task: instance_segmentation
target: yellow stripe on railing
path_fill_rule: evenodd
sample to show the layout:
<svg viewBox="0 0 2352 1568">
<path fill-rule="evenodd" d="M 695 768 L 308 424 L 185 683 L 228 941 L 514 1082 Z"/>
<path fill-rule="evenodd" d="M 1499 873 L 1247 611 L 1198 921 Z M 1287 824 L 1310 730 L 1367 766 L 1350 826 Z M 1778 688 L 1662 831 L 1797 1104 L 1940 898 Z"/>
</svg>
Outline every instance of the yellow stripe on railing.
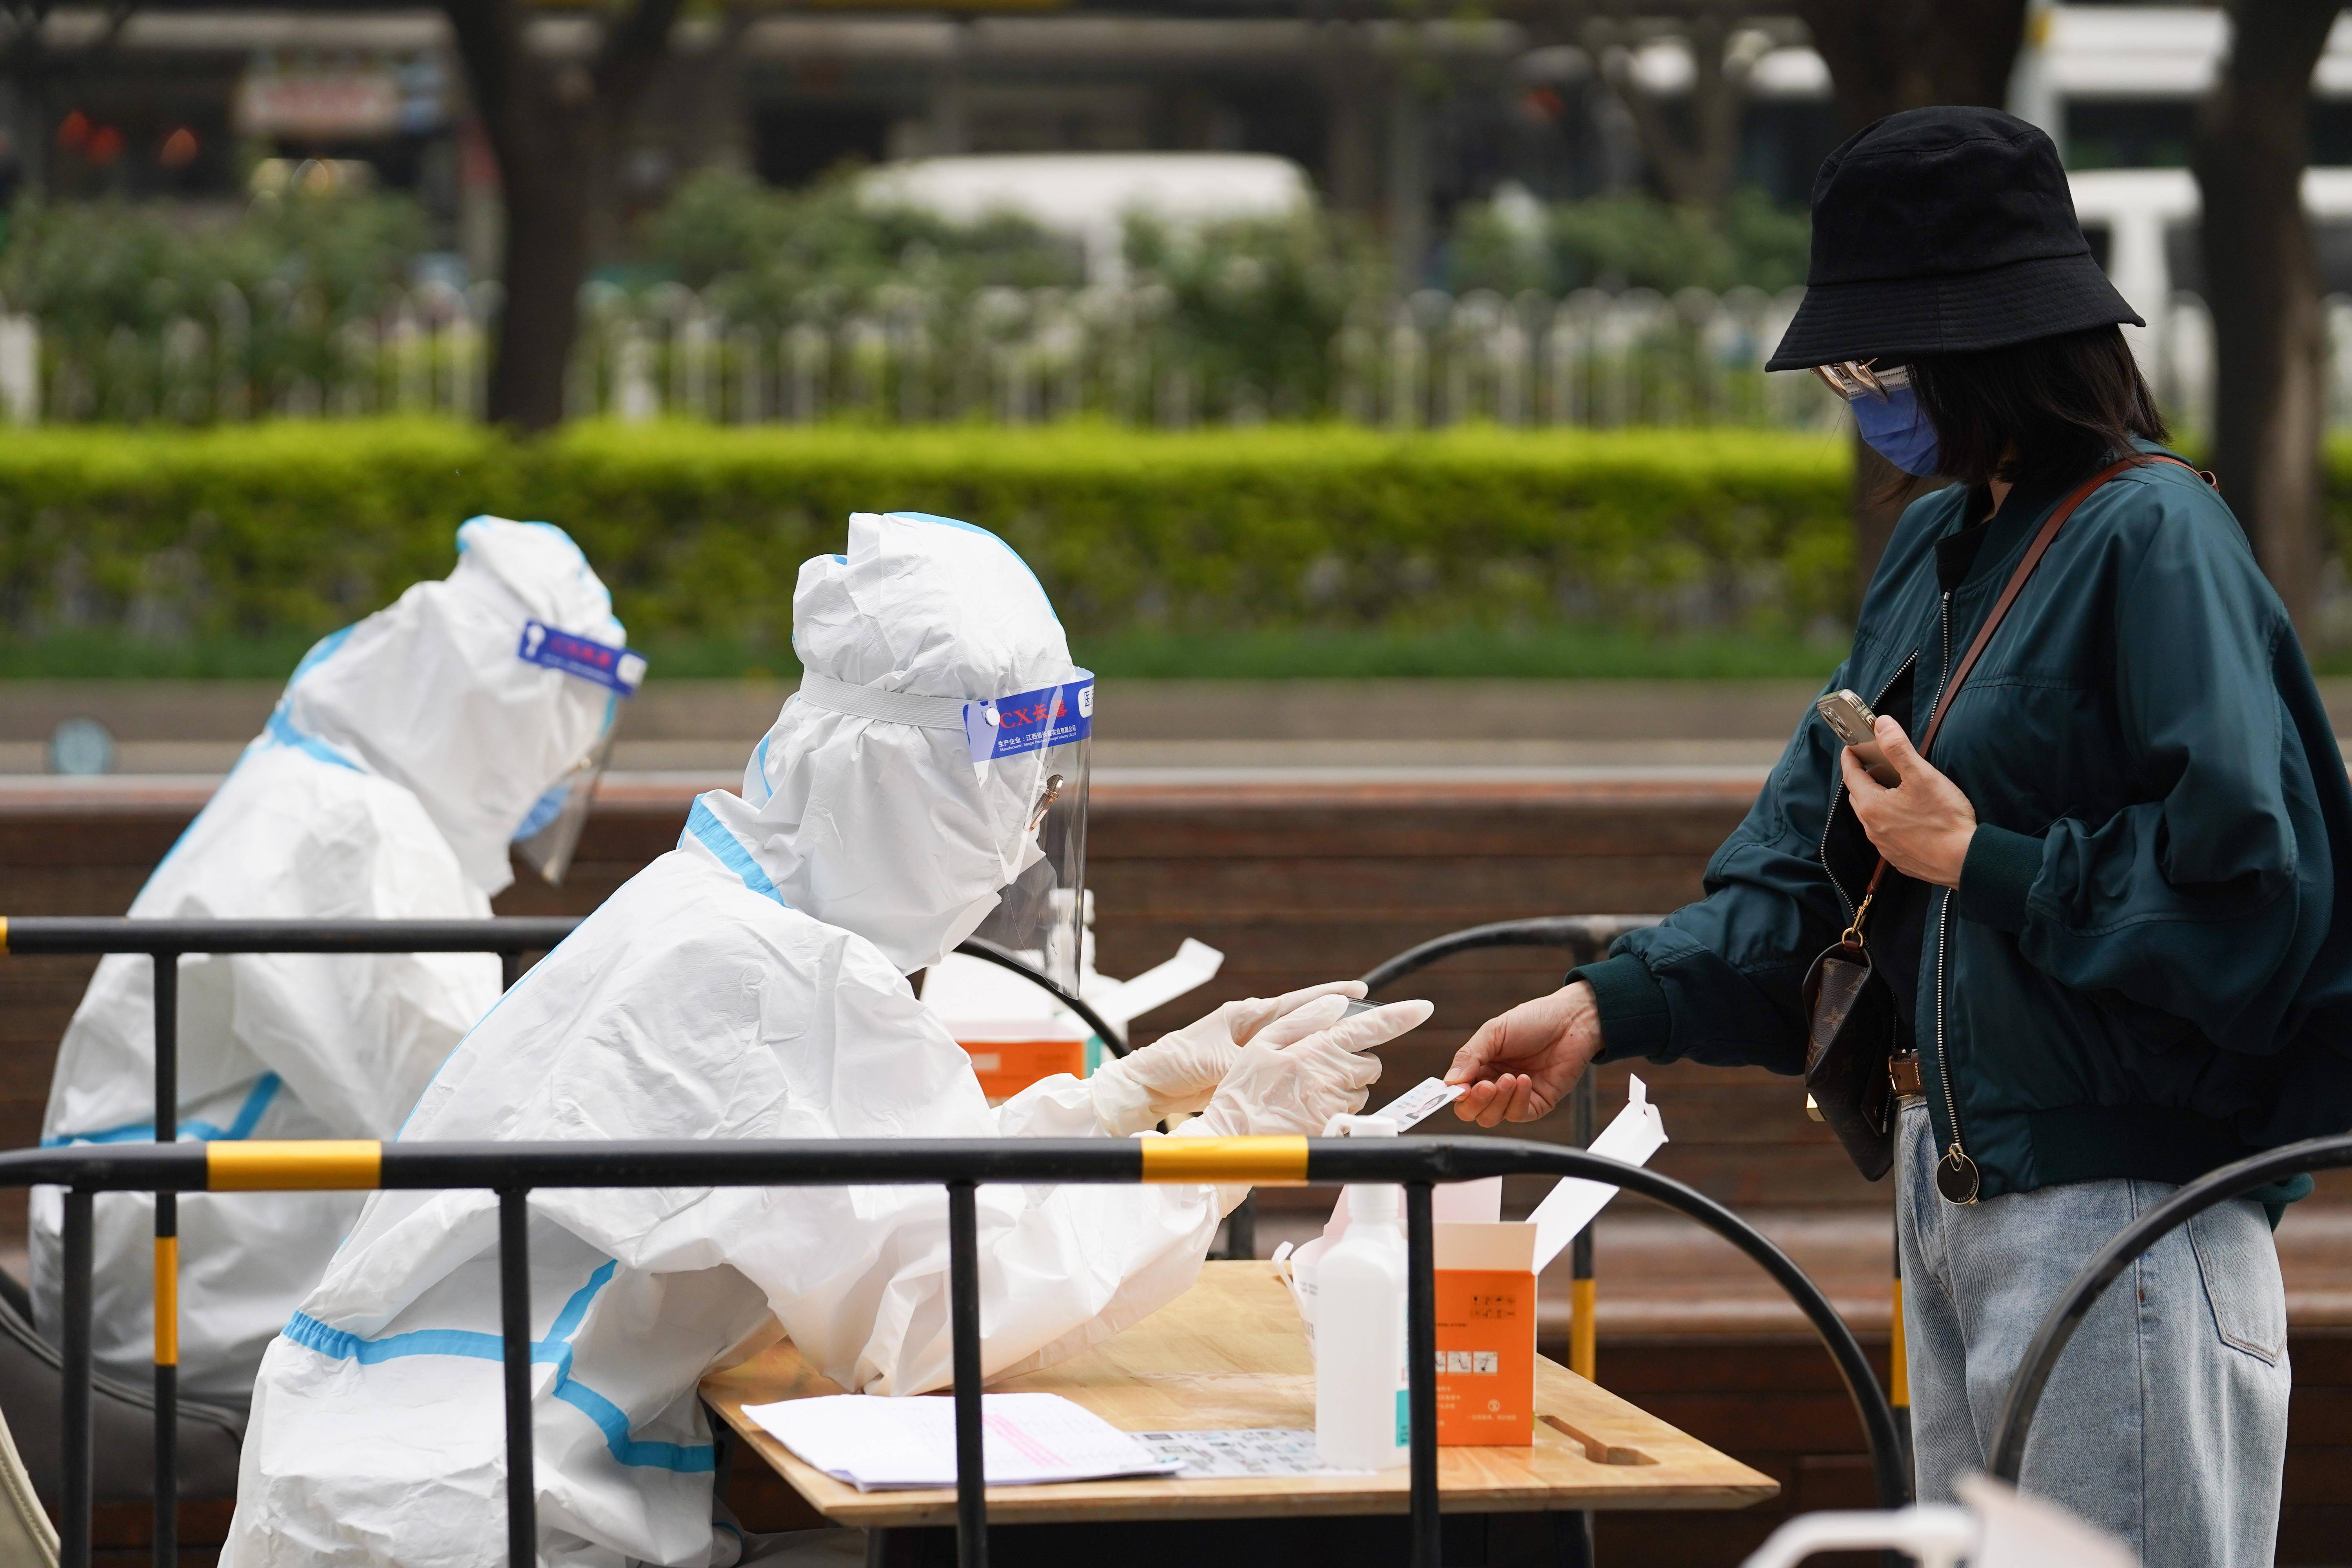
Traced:
<svg viewBox="0 0 2352 1568">
<path fill-rule="evenodd" d="M 1592 1278 L 1571 1279 L 1570 1370 L 1589 1381 L 1597 1382 L 1597 1282 Z"/>
<path fill-rule="evenodd" d="M 1909 1406 L 1907 1381 L 1907 1348 L 1904 1312 L 1903 1281 L 1898 1273 L 1892 1282 L 1893 1304 L 1889 1386 L 1890 1405 L 1899 1410 Z"/>
<path fill-rule="evenodd" d="M 6 917 L 0 915 L 0 954 L 5 954 L 8 951 L 7 941 L 8 922 Z"/>
<path fill-rule="evenodd" d="M 279 1191 L 374 1188 L 380 1181 L 383 1146 L 377 1141 L 347 1141 L 215 1142 L 206 1144 L 207 1187 L 215 1191 Z"/>
<path fill-rule="evenodd" d="M 1308 1151 L 1306 1138 L 1298 1136 L 1193 1138 L 1171 1136 L 1141 1139 L 1143 1181 L 1160 1183 L 1202 1182 L 1226 1184 L 1298 1184 L 1305 1182 Z"/>
<path fill-rule="evenodd" d="M 177 1365 L 177 1305 L 176 1293 L 177 1237 L 156 1237 L 154 1240 L 154 1282 L 153 1362 L 158 1366 Z"/>
</svg>

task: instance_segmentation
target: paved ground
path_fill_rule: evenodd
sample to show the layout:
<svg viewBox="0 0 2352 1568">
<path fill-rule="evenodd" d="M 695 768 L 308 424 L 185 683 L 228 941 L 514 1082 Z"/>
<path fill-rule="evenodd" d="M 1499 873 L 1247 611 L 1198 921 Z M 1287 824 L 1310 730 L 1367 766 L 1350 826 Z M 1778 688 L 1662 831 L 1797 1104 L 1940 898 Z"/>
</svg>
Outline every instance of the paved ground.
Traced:
<svg viewBox="0 0 2352 1568">
<path fill-rule="evenodd" d="M 1391 681 L 1106 682 L 1098 700 L 1096 765 L 1152 773 L 1164 770 L 1385 771 L 1441 769 L 1609 775 L 1625 772 L 1752 775 L 1770 766 L 1816 689 L 1806 681 Z M 118 740 L 118 772 L 139 773 L 220 774 L 264 722 L 279 688 L 261 682 L 0 682 L 0 774 L 46 772 L 47 738 L 62 720 L 85 715 L 106 724 Z M 782 682 L 682 681 L 653 684 L 627 706 L 614 763 L 615 772 L 733 775 L 792 689 Z M 2352 732 L 2352 679 L 2321 682 L 2339 733 Z"/>
<path fill-rule="evenodd" d="M 1106 683 L 1098 700 L 1097 764 L 1105 768 L 1480 769 L 1763 768 L 1770 763 L 1813 691 L 1808 682 L 1297 681 Z M 45 772 L 47 737 L 66 718 L 95 717 L 116 735 L 120 772 L 149 773 L 220 773 L 265 721 L 278 687 L 260 682 L 0 682 L 0 773 Z M 782 682 L 656 682 L 627 707 L 614 764 L 617 772 L 734 772 L 792 689 Z"/>
</svg>

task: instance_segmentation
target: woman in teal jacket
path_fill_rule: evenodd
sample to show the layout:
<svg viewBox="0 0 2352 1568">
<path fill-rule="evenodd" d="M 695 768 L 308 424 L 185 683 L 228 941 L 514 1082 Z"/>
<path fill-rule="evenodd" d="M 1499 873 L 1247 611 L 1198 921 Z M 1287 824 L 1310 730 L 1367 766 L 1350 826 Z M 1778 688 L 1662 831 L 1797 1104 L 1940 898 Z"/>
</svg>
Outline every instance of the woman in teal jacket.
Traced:
<svg viewBox="0 0 2352 1568">
<path fill-rule="evenodd" d="M 1771 367 L 1826 367 L 1873 446 L 1907 471 L 1957 480 L 1907 510 L 1864 597 L 1850 657 L 1827 683 L 1869 700 L 1899 784 L 1882 788 L 1810 711 L 1748 817 L 1709 863 L 1704 898 L 1478 1031 L 1448 1076 L 1470 1086 L 1456 1111 L 1486 1125 L 1546 1114 L 1590 1061 L 1640 1057 L 1802 1070 L 1807 969 L 1852 921 L 1880 857 L 1887 862 L 1867 933 L 1899 1016 L 1895 1173 L 1918 1493 L 1948 1500 L 1957 1476 L 1982 1468 L 2003 1393 L 2045 1309 L 2100 1245 L 2176 1185 L 2257 1149 L 2352 1126 L 2352 924 L 2338 909 L 2352 871 L 2352 786 L 2294 630 L 2228 509 L 2198 475 L 2160 448 L 2164 427 L 2116 324 L 2137 321 L 2090 258 L 2054 149 L 2040 132 L 1996 110 L 1935 109 L 1880 121 L 1833 153 L 1816 184 L 1810 290 Z M 2289 1394 L 2284 1295 L 2269 1225 L 2306 1179 L 2212 1211 L 2158 1245 L 2099 1304 L 2060 1363 L 2028 1442 L 2021 1483 L 2123 1535 L 2152 1568 L 2272 1562 Z M 2046 518 L 2089 479 L 2128 463 L 2079 500 L 1952 700 L 1927 761 L 1911 745 Z"/>
</svg>

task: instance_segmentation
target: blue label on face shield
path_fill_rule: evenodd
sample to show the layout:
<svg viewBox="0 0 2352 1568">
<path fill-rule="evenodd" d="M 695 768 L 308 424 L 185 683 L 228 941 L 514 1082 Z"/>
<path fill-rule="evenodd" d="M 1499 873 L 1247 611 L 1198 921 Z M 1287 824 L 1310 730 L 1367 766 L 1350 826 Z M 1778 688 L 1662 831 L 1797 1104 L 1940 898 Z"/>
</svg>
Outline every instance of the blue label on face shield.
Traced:
<svg viewBox="0 0 2352 1568">
<path fill-rule="evenodd" d="M 1090 735 L 1094 692 L 1093 677 L 1085 675 L 1071 682 L 984 702 L 967 703 L 964 710 L 966 730 L 974 762 L 982 762 L 1046 749 L 1085 739 Z"/>
<path fill-rule="evenodd" d="M 526 661 L 604 686 L 625 697 L 634 695 L 641 682 L 647 665 L 642 655 L 556 629 L 533 620 L 525 622 L 517 654 Z"/>
</svg>

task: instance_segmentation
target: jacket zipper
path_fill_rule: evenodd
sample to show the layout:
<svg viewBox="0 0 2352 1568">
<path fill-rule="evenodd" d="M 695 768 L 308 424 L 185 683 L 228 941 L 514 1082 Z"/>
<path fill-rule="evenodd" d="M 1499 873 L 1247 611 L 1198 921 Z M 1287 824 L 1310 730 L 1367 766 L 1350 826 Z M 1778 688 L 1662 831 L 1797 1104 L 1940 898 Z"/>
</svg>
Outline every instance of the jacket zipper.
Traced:
<svg viewBox="0 0 2352 1568">
<path fill-rule="evenodd" d="M 1973 1161 L 1964 1149 L 1952 1082 L 1945 1026 L 1945 1004 L 1949 909 L 1953 889 L 1944 889 L 1937 908 L 1936 942 L 1935 1030 L 1937 1075 L 1952 1139 L 1935 1173 L 1938 1193 L 1948 1202 L 1963 1205 L 1975 1203 L 1980 1177 Z M 1931 719 L 1939 706 L 1949 680 L 1951 643 L 1951 591 L 1946 590 L 1942 596 L 1942 664 L 1935 701 L 1928 710 Z"/>
<path fill-rule="evenodd" d="M 1940 612 L 1942 651 L 1937 687 L 1927 710 L 1931 721 L 1936 714 L 1949 679 L 1951 666 L 1951 616 L 1952 592 L 1948 589 L 1942 594 Z"/>
<path fill-rule="evenodd" d="M 1831 868 L 1828 854 L 1828 840 L 1836 812 L 1843 798 L 1843 776 L 1841 769 L 1834 776 L 1832 793 L 1817 850 L 1817 858 L 1828 879 L 1841 900 L 1847 920 L 1852 921 L 1855 909 L 1854 903 Z M 1886 693 L 1917 660 L 1916 649 L 1883 684 L 1872 700 L 1871 706 L 1874 712 Z M 1948 652 L 1948 627 L 1946 635 Z"/>
</svg>

